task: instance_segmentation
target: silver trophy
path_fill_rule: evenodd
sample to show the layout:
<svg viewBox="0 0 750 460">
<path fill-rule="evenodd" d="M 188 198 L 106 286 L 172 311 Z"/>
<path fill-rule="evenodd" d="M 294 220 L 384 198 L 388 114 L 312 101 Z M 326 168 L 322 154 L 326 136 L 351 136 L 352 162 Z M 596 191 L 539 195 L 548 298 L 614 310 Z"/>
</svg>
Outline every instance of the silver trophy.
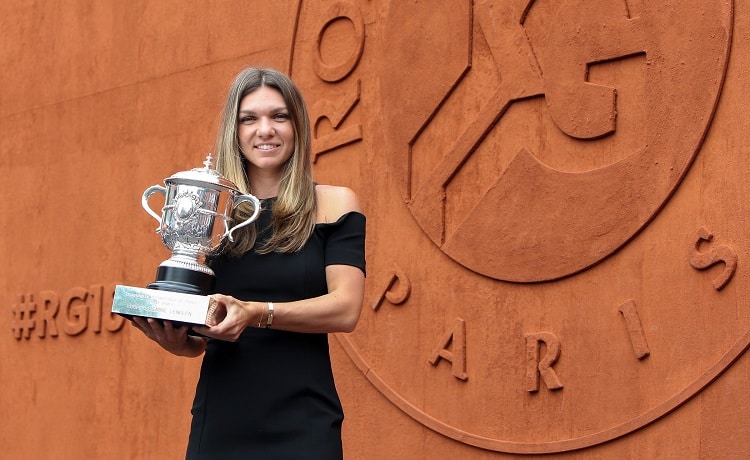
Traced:
<svg viewBox="0 0 750 460">
<path fill-rule="evenodd" d="M 177 173 L 164 180 L 166 187 L 155 185 L 146 189 L 142 197 L 142 207 L 160 224 L 156 231 L 160 233 L 164 245 L 172 252 L 171 257 L 160 264 L 157 270 L 156 280 L 147 287 L 152 289 L 201 295 L 213 293 L 215 281 L 214 272 L 205 263 L 206 256 L 215 252 L 225 238 L 233 241 L 232 233 L 256 220 L 260 210 L 260 202 L 255 196 L 240 193 L 236 186 L 212 168 L 211 154 L 209 152 L 203 167 Z M 253 214 L 246 221 L 233 226 L 232 211 L 242 202 L 252 202 Z M 160 217 L 148 204 L 149 198 L 157 192 L 165 196 L 165 203 Z"/>
</svg>

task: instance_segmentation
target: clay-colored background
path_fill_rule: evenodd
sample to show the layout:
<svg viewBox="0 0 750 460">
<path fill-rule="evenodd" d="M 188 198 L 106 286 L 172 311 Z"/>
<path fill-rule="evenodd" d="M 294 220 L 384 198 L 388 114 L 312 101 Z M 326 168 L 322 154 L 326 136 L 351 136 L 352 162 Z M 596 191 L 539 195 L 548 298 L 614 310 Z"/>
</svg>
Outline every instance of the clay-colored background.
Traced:
<svg viewBox="0 0 750 460">
<path fill-rule="evenodd" d="M 750 458 L 750 362 L 745 351 L 750 341 L 749 197 L 750 5 L 747 1 L 548 0 L 464 1 L 175 1 L 54 0 L 0 3 L 0 155 L 3 195 L 0 286 L 0 457 L 11 459 L 175 459 L 183 457 L 199 361 L 170 356 L 109 311 L 114 284 L 147 285 L 167 254 L 139 200 L 144 190 L 176 172 L 200 166 L 211 146 L 221 102 L 234 74 L 247 65 L 275 67 L 290 73 L 304 91 L 315 121 L 316 180 L 350 186 L 359 194 L 368 218 L 368 280 L 362 319 L 355 333 L 330 337 L 335 374 L 346 415 L 343 441 L 347 459 L 644 458 Z M 534 337 L 544 337 L 537 350 L 543 359 L 554 340 L 562 349 L 552 368 L 562 388 L 537 375 L 533 353 Z M 712 285 L 726 269 L 733 275 L 724 286 Z M 701 228 L 714 235 L 699 244 Z"/>
</svg>

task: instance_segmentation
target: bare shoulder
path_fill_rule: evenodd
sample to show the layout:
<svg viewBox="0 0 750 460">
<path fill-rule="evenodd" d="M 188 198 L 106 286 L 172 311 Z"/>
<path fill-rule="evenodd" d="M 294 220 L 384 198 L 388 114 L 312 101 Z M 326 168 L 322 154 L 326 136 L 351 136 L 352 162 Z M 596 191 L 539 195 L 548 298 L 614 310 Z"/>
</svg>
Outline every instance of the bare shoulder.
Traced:
<svg viewBox="0 0 750 460">
<path fill-rule="evenodd" d="M 361 206 L 358 198 L 354 191 L 347 187 L 328 185 L 317 185 L 315 189 L 317 201 L 317 223 L 327 223 L 336 222 L 340 217 L 349 212 L 362 212 Z"/>
</svg>

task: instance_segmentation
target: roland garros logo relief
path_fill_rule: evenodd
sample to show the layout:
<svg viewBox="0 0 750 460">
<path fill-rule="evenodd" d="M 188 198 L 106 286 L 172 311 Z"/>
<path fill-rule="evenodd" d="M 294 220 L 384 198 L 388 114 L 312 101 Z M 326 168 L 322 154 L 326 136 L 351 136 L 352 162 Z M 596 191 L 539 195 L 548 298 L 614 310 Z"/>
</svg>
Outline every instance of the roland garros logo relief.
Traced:
<svg viewBox="0 0 750 460">
<path fill-rule="evenodd" d="M 601 1 L 475 1 L 472 13 L 475 31 L 465 54 L 465 65 L 446 77 L 436 95 L 403 98 L 403 113 L 417 112 L 432 98 L 431 112 L 409 120 L 400 119 L 388 129 L 408 141 L 410 161 L 397 163 L 409 209 L 432 241 L 457 262 L 474 271 L 496 279 L 526 282 L 550 280 L 576 273 L 602 260 L 627 242 L 655 216 L 678 185 L 699 150 L 713 114 L 722 85 L 730 42 L 730 10 L 719 1 L 699 6 L 709 16 L 702 27 L 673 30 L 686 17 L 696 14 L 696 2 Z M 395 86 L 410 63 L 394 58 L 383 79 Z M 439 55 L 429 38 L 410 46 L 424 48 L 423 55 Z M 612 85 L 618 78 L 629 83 L 626 88 Z M 485 72 L 483 80 L 476 79 L 475 72 Z"/>
<path fill-rule="evenodd" d="M 733 3 L 719 0 L 674 0 L 659 2 L 628 0 L 469 0 L 428 3 L 372 1 L 300 2 L 289 68 L 311 102 L 316 175 L 325 177 L 331 166 L 323 157 L 333 156 L 351 172 L 336 178 L 340 184 L 353 186 L 365 199 L 396 187 L 410 218 L 404 220 L 383 197 L 376 204 L 390 212 L 368 252 L 368 281 L 379 286 L 355 333 L 336 337 L 369 381 L 405 413 L 436 432 L 471 445 L 508 453 L 550 453 L 592 446 L 627 434 L 669 413 L 709 384 L 747 348 L 749 335 L 744 333 L 715 360 L 702 357 L 695 374 L 683 373 L 684 386 L 657 389 L 647 404 L 623 397 L 622 411 L 593 419 L 554 405 L 564 391 L 574 400 L 584 394 L 607 398 L 606 392 L 592 387 L 612 383 L 590 374 L 581 358 L 589 351 L 604 363 L 616 353 L 584 346 L 590 331 L 571 307 L 540 305 L 535 293 L 589 275 L 648 226 L 668 204 L 700 152 L 722 90 L 732 37 Z M 666 335 L 648 344 L 650 331 L 640 318 L 645 303 L 635 297 L 616 299 L 611 311 L 626 324 L 629 351 L 633 374 L 653 371 L 668 352 Z M 414 227 L 449 259 L 399 260 L 384 226 Z M 697 271 L 721 261 L 728 267 L 713 289 L 723 289 L 736 269 L 736 250 L 723 244 L 705 251 L 714 236 L 702 227 L 693 242 L 691 264 Z M 436 290 L 446 298 L 466 280 L 493 292 L 472 303 L 466 290 L 463 304 L 440 305 L 412 300 Z M 447 262 L 454 286 L 425 275 L 424 264 Z M 387 169 L 388 182 L 374 189 L 363 164 Z M 519 304 L 501 311 L 481 300 L 517 295 Z M 514 421 L 512 409 L 519 406 L 548 408 Z M 653 325 L 672 305 L 646 305 Z M 606 278 L 588 285 L 606 295 Z M 416 363 L 406 373 L 393 356 Z M 486 421 L 460 416 L 466 412 L 487 415 Z M 629 391 L 622 378 L 616 399 Z M 403 315 L 393 330 L 392 316 Z M 353 151 L 367 160 L 354 162 Z M 446 381 L 444 362 L 452 369 Z M 545 433 L 536 423 L 554 428 Z M 368 226 L 380 222 L 368 215 Z"/>
</svg>

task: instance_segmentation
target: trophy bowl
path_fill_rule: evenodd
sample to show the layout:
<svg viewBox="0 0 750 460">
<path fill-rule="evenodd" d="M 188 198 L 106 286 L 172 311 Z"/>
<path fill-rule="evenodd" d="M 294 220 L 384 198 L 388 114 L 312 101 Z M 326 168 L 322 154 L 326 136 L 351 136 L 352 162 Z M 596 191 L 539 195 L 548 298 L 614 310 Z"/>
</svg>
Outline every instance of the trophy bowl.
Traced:
<svg viewBox="0 0 750 460">
<path fill-rule="evenodd" d="M 255 196 L 241 193 L 233 183 L 211 168 L 212 160 L 209 152 L 203 167 L 177 173 L 164 180 L 165 186 L 154 185 L 145 190 L 142 197 L 142 206 L 159 224 L 156 232 L 160 234 L 163 243 L 171 252 L 171 257 L 159 265 L 155 281 L 148 285 L 149 289 L 204 295 L 212 293 L 215 285 L 214 273 L 205 263 L 206 256 L 215 252 L 226 237 L 233 242 L 232 232 L 256 220 L 260 210 L 260 202 Z M 236 226 L 231 213 L 240 203 L 251 202 L 254 211 L 248 219 Z M 149 205 L 148 200 L 154 193 L 163 194 L 165 200 L 161 215 L 157 214 Z"/>
</svg>

